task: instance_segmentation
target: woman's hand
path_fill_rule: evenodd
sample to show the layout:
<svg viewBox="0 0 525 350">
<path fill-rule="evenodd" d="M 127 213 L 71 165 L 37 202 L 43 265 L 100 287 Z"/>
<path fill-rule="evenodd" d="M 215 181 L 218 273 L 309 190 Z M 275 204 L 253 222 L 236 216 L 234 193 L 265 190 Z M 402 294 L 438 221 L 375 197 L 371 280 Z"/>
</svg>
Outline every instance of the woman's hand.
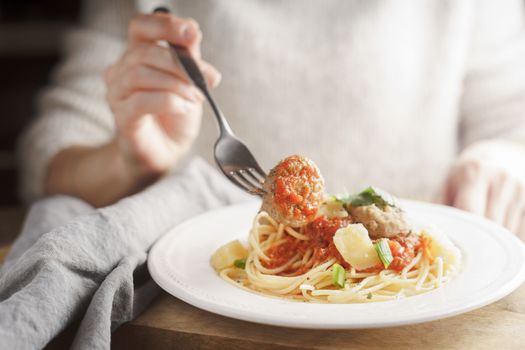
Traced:
<svg viewBox="0 0 525 350">
<path fill-rule="evenodd" d="M 504 226 L 525 241 L 525 151 L 522 145 L 515 144 L 508 142 L 486 142 L 469 148 L 461 156 L 453 167 L 446 183 L 444 191 L 444 203 L 487 217 Z"/>
<path fill-rule="evenodd" d="M 149 178 L 161 175 L 170 169 L 189 149 L 199 131 L 202 113 L 203 95 L 186 77 L 182 69 L 172 57 L 169 48 L 158 44 L 163 40 L 188 47 L 198 62 L 210 86 L 215 87 L 220 82 L 220 75 L 216 69 L 201 59 L 200 46 L 202 35 L 195 20 L 179 18 L 169 14 L 149 14 L 136 16 L 129 24 L 127 49 L 118 62 L 108 68 L 105 77 L 107 88 L 107 99 L 115 118 L 116 126 L 115 142 L 125 164 L 129 166 L 128 171 L 140 178 Z"/>
<path fill-rule="evenodd" d="M 81 198 L 97 207 L 105 206 L 138 191 L 169 170 L 187 152 L 199 131 L 202 112 L 203 96 L 187 79 L 167 48 L 157 43 L 163 40 L 188 47 L 198 62 L 211 88 L 220 82 L 220 73 L 200 58 L 200 44 L 202 35 L 195 21 L 176 17 L 168 14 L 139 15 L 130 22 L 127 49 L 118 62 L 108 68 L 105 77 L 107 85 L 107 99 L 115 117 L 116 133 L 114 140 L 106 145 L 90 147 L 86 146 L 73 146 L 60 151 L 51 161 L 48 168 L 45 189 L 47 194 L 67 194 Z"/>
</svg>

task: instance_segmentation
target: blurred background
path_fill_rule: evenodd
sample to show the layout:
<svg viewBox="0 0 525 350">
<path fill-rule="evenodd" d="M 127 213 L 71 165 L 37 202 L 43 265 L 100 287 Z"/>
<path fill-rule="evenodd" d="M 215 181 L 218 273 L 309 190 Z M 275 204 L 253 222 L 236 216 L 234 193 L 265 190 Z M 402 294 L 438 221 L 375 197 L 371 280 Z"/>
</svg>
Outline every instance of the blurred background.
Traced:
<svg viewBox="0 0 525 350">
<path fill-rule="evenodd" d="M 35 116 L 35 97 L 47 82 L 52 69 L 59 57 L 59 46 L 63 31 L 73 25 L 77 19 L 80 8 L 80 0 L 0 0 L 0 105 L 2 109 L 0 122 L 0 246 L 13 240 L 19 229 L 20 224 L 24 211 L 17 196 L 17 176 L 15 150 L 16 141 L 27 123 Z"/>
</svg>

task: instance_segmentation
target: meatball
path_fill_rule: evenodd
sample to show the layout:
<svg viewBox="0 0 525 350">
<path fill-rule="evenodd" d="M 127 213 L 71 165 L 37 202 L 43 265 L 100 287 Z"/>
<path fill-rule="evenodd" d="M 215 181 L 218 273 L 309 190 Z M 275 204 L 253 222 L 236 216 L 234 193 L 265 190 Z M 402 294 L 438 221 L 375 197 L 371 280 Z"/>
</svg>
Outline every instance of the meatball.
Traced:
<svg viewBox="0 0 525 350">
<path fill-rule="evenodd" d="M 299 227 L 313 221 L 321 204 L 324 193 L 324 181 L 317 166 L 310 160 L 304 157 L 297 155 L 293 155 L 284 159 L 275 167 L 270 172 L 263 187 L 265 193 L 261 210 L 266 211 L 271 217 L 280 222 L 293 227 Z"/>
<path fill-rule="evenodd" d="M 402 210 L 396 207 L 388 206 L 381 208 L 375 205 L 369 205 L 365 206 L 348 206 L 348 210 L 354 221 L 361 223 L 366 227 L 372 239 L 385 238 L 389 238 L 397 235 L 400 233 L 409 231 L 409 226 Z"/>
</svg>

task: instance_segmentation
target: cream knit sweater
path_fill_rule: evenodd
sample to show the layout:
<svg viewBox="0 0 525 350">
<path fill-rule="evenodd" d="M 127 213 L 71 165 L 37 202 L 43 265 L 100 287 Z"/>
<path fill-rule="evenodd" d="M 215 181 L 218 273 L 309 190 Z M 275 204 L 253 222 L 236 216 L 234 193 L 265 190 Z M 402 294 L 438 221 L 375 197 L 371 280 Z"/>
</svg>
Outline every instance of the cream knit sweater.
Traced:
<svg viewBox="0 0 525 350">
<path fill-rule="evenodd" d="M 113 118 L 106 103 L 102 73 L 124 50 L 127 21 L 136 12 L 151 12 L 156 5 L 167 4 L 177 15 L 196 18 L 204 34 L 203 56 L 223 73 L 223 82 L 214 94 L 237 135 L 246 142 L 267 170 L 285 155 L 299 153 L 313 159 L 324 173 L 329 191 L 356 191 L 371 183 L 402 196 L 430 199 L 441 186 L 451 164 L 463 148 L 477 141 L 491 138 L 525 140 L 525 41 L 523 0 L 404 0 L 282 0 L 222 0 L 162 1 L 88 0 L 82 25 L 66 37 L 64 63 L 56 71 L 53 82 L 40 98 L 40 115 L 27 132 L 21 143 L 23 194 L 27 200 L 42 196 L 47 164 L 59 150 L 72 145 L 99 145 L 108 142 L 114 134 Z M 206 109 L 202 131 L 193 151 L 211 161 L 213 144 L 217 135 L 216 126 L 210 111 Z"/>
</svg>

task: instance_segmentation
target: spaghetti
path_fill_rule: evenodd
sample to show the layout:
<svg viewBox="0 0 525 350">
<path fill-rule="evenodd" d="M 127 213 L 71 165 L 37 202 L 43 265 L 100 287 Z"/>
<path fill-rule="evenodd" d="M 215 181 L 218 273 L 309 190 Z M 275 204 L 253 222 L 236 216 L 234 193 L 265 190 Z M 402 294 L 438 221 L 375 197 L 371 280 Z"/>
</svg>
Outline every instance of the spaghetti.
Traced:
<svg viewBox="0 0 525 350">
<path fill-rule="evenodd" d="M 321 202 L 315 217 L 299 226 L 294 227 L 276 220 L 264 208 L 255 217 L 246 248 L 237 240 L 218 249 L 212 258 L 212 264 L 223 279 L 236 286 L 268 295 L 309 302 L 352 303 L 372 302 L 397 299 L 422 293 L 438 288 L 448 281 L 458 270 L 461 256 L 458 249 L 443 235 L 437 232 L 418 231 L 410 230 L 399 209 L 374 190 L 369 188 L 359 194 L 342 199 L 330 197 Z"/>
</svg>

